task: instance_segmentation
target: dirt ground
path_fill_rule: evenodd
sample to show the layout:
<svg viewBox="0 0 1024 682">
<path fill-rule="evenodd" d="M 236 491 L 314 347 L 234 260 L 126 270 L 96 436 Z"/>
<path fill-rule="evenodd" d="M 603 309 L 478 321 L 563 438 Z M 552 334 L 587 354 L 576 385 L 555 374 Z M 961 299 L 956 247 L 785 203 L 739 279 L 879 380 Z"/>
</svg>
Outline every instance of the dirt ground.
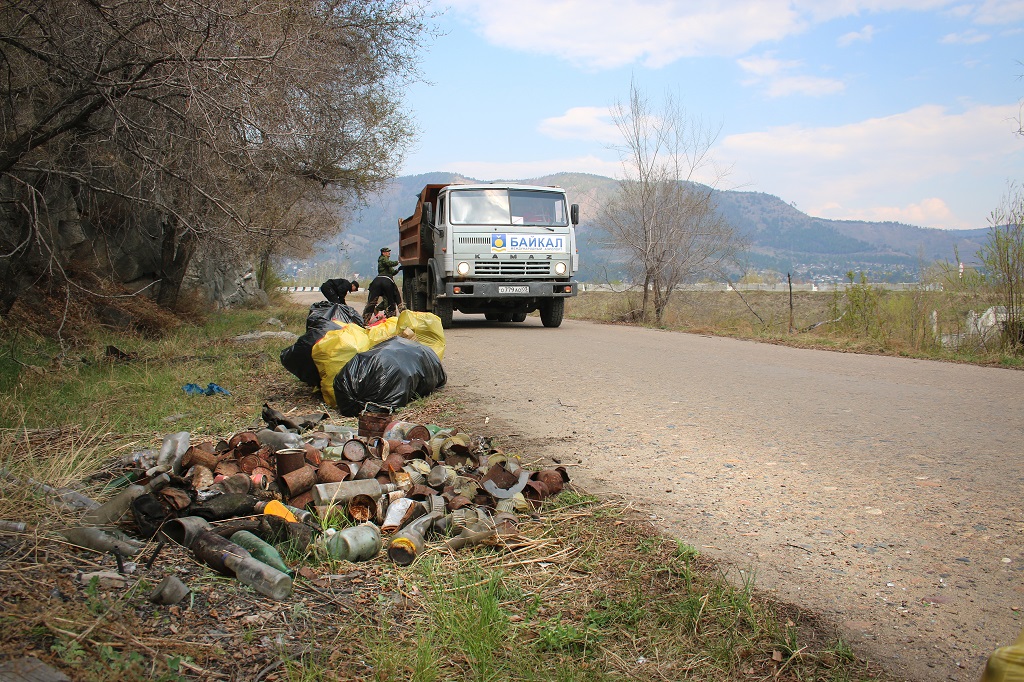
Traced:
<svg viewBox="0 0 1024 682">
<path fill-rule="evenodd" d="M 457 314 L 444 361 L 449 391 L 463 399 L 466 415 L 488 432 L 532 455 L 571 466 L 575 482 L 594 493 L 629 497 L 671 534 L 723 563 L 737 581 L 754 575 L 756 587 L 836 624 L 858 655 L 876 661 L 907 680 L 977 680 L 991 650 L 1012 642 L 1021 630 L 1024 604 L 1024 473 L 1018 456 L 1024 436 L 1024 372 L 906 359 L 807 350 L 687 334 L 567 321 L 557 330 L 543 328 L 535 316 L 520 324 L 496 324 Z"/>
</svg>

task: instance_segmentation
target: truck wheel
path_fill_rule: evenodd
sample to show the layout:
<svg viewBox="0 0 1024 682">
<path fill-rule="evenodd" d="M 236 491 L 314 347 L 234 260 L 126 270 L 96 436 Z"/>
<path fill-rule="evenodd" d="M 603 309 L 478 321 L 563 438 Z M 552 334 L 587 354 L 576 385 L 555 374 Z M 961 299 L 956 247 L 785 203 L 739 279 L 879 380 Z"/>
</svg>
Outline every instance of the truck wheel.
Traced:
<svg viewBox="0 0 1024 682">
<path fill-rule="evenodd" d="M 540 309 L 540 316 L 543 326 L 548 327 L 555 328 L 559 327 L 562 321 L 564 313 L 564 299 L 560 298 L 555 298 L 541 304 Z"/>
<path fill-rule="evenodd" d="M 499 315 L 496 313 L 485 313 L 485 320 L 490 321 L 496 321 L 499 319 Z"/>
<path fill-rule="evenodd" d="M 512 322 L 513 320 L 513 313 L 500 313 L 497 317 L 497 321 L 505 323 Z"/>
<path fill-rule="evenodd" d="M 414 303 L 415 296 L 414 287 L 414 282 L 415 278 L 407 275 L 403 275 L 402 292 L 403 302 L 408 306 L 412 307 L 413 310 L 416 310 Z"/>
<path fill-rule="evenodd" d="M 434 302 L 434 314 L 440 318 L 443 329 L 451 328 L 453 316 L 453 305 L 451 299 L 436 299 Z"/>
<path fill-rule="evenodd" d="M 512 315 L 511 320 L 513 322 L 519 323 L 525 321 L 527 317 L 527 313 L 523 312 L 517 312 Z"/>
</svg>

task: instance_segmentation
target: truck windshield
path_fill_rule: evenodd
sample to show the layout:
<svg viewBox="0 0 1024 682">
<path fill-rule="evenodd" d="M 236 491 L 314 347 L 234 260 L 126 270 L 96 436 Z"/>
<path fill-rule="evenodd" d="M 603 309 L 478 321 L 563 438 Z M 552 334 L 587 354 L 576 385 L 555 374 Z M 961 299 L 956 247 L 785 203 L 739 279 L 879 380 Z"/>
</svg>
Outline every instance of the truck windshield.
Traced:
<svg viewBox="0 0 1024 682">
<path fill-rule="evenodd" d="M 450 217 L 452 224 L 549 226 L 563 226 L 568 225 L 564 194 L 557 192 L 510 189 L 473 189 L 471 190 L 455 190 L 450 193 Z"/>
</svg>

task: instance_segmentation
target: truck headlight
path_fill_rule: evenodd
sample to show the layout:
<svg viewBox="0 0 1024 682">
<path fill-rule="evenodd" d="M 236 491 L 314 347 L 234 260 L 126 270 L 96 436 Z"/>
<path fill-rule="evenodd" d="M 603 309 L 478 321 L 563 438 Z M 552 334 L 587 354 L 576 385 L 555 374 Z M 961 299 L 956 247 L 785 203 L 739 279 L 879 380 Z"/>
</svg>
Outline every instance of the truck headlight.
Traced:
<svg viewBox="0 0 1024 682">
<path fill-rule="evenodd" d="M 566 272 L 566 264 L 563 262 L 559 262 L 555 264 L 555 273 L 558 275 L 564 275 Z"/>
<path fill-rule="evenodd" d="M 457 267 L 457 271 L 459 275 L 464 276 L 469 274 L 470 270 L 470 264 L 464 261 L 458 263 Z"/>
</svg>

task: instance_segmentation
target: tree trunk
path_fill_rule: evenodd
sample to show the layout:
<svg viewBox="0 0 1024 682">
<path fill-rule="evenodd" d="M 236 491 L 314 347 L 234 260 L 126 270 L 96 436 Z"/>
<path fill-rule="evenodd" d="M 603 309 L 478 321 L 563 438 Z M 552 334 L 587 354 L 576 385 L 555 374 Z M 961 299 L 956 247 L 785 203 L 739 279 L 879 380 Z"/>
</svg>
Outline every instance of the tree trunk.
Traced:
<svg viewBox="0 0 1024 682">
<path fill-rule="evenodd" d="M 177 219 L 170 215 L 164 223 L 164 233 L 161 253 L 162 259 L 159 290 L 156 301 L 161 305 L 173 309 L 177 303 L 182 283 L 189 263 L 195 252 L 198 240 L 195 233 L 191 230 L 186 230 L 179 235 L 177 230 L 178 224 Z"/>
</svg>

